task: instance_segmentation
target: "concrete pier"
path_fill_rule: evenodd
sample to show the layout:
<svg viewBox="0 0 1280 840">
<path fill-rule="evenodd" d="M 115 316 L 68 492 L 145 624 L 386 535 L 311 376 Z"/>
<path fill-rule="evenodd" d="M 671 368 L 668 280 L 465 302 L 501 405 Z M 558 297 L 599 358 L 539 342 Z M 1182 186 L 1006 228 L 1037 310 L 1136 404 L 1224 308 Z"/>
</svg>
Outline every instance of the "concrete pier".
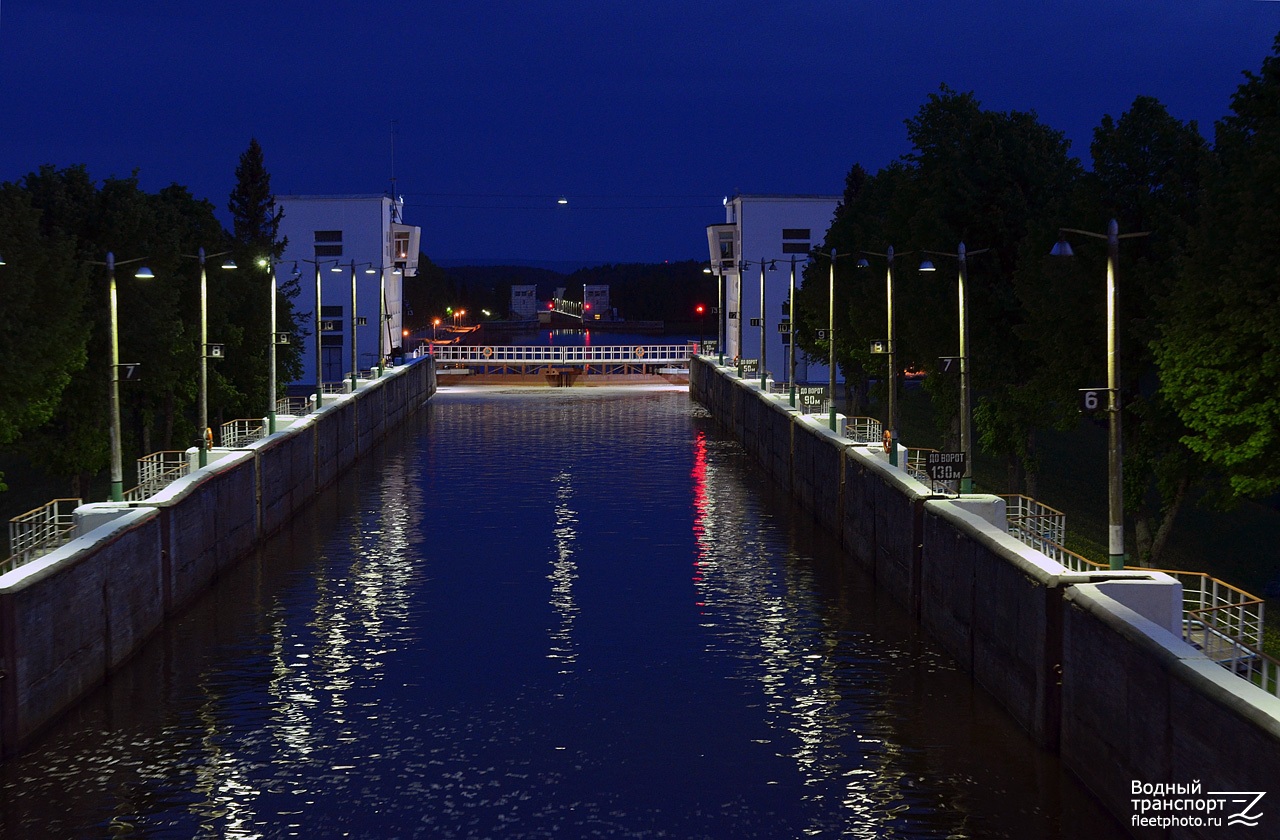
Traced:
<svg viewBox="0 0 1280 840">
<path fill-rule="evenodd" d="M 144 502 L 92 504 L 90 521 L 100 524 L 47 555 L 0 576 L 0 758 L 13 753 L 96 686 L 152 636 L 168 618 L 196 599 L 218 574 L 283 525 L 317 493 L 355 463 L 379 439 L 414 412 L 436 389 L 434 361 L 426 357 L 367 383 L 353 393 L 332 396 L 327 406 L 242 449 L 223 453 L 206 467 L 178 480 Z"/>
<path fill-rule="evenodd" d="M 1280 699 L 1225 670 L 1181 638 L 1181 587 L 1167 574 L 1139 571 L 1075 573 L 1008 535 L 991 514 L 998 497 L 938 495 L 875 452 L 827 429 L 826 418 L 803 417 L 779 397 L 761 392 L 757 380 L 738 379 L 734 370 L 701 356 L 690 361 L 690 391 L 799 502 L 840 539 L 850 561 L 866 568 L 1009 713 L 1037 744 L 1054 751 L 1124 825 L 1146 828 L 1157 824 L 1134 822 L 1135 815 L 1205 817 L 1205 810 L 1180 812 L 1177 800 L 1164 799 L 1144 812 L 1153 796 L 1133 793 L 1134 785 L 1202 785 L 1201 800 L 1221 791 L 1265 791 L 1269 827 L 1258 836 L 1280 836 Z M 1236 805 L 1223 801 L 1219 825 L 1169 824 L 1163 837 L 1217 837 Z"/>
</svg>

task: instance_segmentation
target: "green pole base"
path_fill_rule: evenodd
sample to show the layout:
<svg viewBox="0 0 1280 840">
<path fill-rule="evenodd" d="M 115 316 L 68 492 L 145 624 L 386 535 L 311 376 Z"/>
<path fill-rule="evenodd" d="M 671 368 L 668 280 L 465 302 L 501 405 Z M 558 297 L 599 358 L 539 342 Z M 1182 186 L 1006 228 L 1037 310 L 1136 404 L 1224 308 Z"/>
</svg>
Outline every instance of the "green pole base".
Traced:
<svg viewBox="0 0 1280 840">
<path fill-rule="evenodd" d="M 1121 554 L 1117 555 L 1109 555 L 1109 567 L 1111 571 L 1119 571 L 1124 569 L 1126 565 L 1126 554 Z"/>
<path fill-rule="evenodd" d="M 123 484 L 121 481 L 111 481 L 110 500 L 113 502 L 124 502 Z"/>
</svg>

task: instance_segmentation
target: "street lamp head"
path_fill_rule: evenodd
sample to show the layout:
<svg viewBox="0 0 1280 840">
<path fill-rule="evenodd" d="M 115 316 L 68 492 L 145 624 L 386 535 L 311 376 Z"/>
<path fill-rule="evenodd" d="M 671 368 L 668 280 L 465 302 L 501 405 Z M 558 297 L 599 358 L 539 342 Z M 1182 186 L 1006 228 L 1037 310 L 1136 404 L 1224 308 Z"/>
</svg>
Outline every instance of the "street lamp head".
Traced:
<svg viewBox="0 0 1280 840">
<path fill-rule="evenodd" d="M 6 264 L 1 255 L 0 257 L 0 266 L 2 266 Z"/>
<path fill-rule="evenodd" d="M 919 271 L 924 272 L 932 272 L 937 270 L 931 260 L 926 259 L 921 262 L 919 267 Z"/>
<path fill-rule="evenodd" d="M 297 262 L 295 262 L 293 266 L 291 274 L 294 279 L 297 279 L 301 277 L 301 273 Z"/>
<path fill-rule="evenodd" d="M 341 263 L 335 262 L 334 266 L 329 270 L 334 273 L 341 273 L 342 269 Z"/>
<path fill-rule="evenodd" d="M 237 264 L 231 259 L 227 259 L 221 266 L 222 269 L 227 270 L 234 270 L 238 268 Z"/>
<path fill-rule="evenodd" d="M 140 279 L 154 279 L 155 275 L 149 268 L 142 266 L 135 272 L 134 277 Z"/>
<path fill-rule="evenodd" d="M 365 273 L 370 275 L 377 274 L 377 270 L 374 267 L 370 266 L 365 269 Z"/>
<path fill-rule="evenodd" d="M 1050 256 L 1061 257 L 1070 257 L 1074 255 L 1072 250 L 1064 235 L 1060 234 L 1059 239 L 1050 251 Z"/>
<path fill-rule="evenodd" d="M 711 266 L 707 266 L 702 268 L 702 273 L 707 274 L 711 274 L 713 270 L 709 267 Z M 2 261 L 0 261 L 0 265 L 4 265 Z"/>
<path fill-rule="evenodd" d="M 868 268 L 870 264 L 866 258 L 861 258 L 856 262 L 856 267 L 860 269 L 864 268 Z"/>
</svg>

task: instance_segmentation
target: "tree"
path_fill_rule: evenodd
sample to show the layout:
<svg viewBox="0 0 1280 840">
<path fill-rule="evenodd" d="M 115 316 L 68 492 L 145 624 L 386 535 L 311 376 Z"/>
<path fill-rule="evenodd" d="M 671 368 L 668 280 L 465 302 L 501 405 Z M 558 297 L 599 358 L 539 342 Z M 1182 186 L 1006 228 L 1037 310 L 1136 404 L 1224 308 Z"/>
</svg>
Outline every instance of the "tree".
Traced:
<svg viewBox="0 0 1280 840">
<path fill-rule="evenodd" d="M 53 417 L 75 372 L 85 367 L 87 334 L 83 323 L 87 282 L 85 271 L 75 260 L 74 242 L 56 227 L 42 229 L 40 212 L 34 207 L 30 195 L 15 183 L 0 184 L 0 251 L 7 263 L 0 271 L 0 446 L 14 443 L 20 436 L 42 426 Z"/>
<path fill-rule="evenodd" d="M 906 124 L 914 151 L 869 178 L 853 169 L 846 183 L 846 194 L 822 250 L 850 254 L 861 251 L 882 252 L 891 244 L 903 255 L 895 264 L 895 305 L 910 307 L 910 318 L 898 318 L 897 361 L 936 372 L 938 356 L 956 353 L 958 325 L 954 282 L 940 282 L 939 277 L 954 278 L 954 265 L 939 259 L 939 272 L 925 277 L 916 271 L 920 257 L 907 254 L 921 248 L 951 253 L 962 240 L 972 250 L 991 249 L 990 253 L 969 261 L 969 310 L 972 333 L 970 360 L 975 384 L 986 408 L 976 414 L 985 443 L 1008 460 L 1011 489 L 1021 490 L 1027 480 L 1034 482 L 1034 431 L 1045 421 L 1039 401 L 1025 391 L 1034 373 L 1019 326 L 1024 319 L 1014 283 L 1032 250 L 1029 245 L 1052 227 L 1081 171 L 1062 134 L 1041 124 L 1033 113 L 985 111 L 974 95 L 942 87 Z M 849 259 L 837 262 L 837 355 L 847 375 L 880 370 L 885 362 L 868 354 L 870 340 L 886 337 L 885 264 L 871 257 L 872 267 L 858 271 Z M 828 267 L 821 261 L 807 271 L 801 323 L 813 323 L 824 317 Z M 931 375 L 929 386 L 949 432 L 958 402 L 955 381 Z"/>
<path fill-rule="evenodd" d="M 289 269 L 283 267 L 277 276 L 285 279 L 276 290 L 277 325 L 269 324 L 270 267 L 284 252 L 288 239 L 279 239 L 279 226 L 284 210 L 276 208 L 262 149 L 256 139 L 251 139 L 235 170 L 236 182 L 227 204 L 233 220 L 232 250 L 240 269 L 220 278 L 225 302 L 219 324 L 221 342 L 225 344 L 227 354 L 210 376 L 211 390 L 210 404 L 218 413 L 238 417 L 260 416 L 266 410 L 268 341 L 271 332 L 290 332 L 291 343 L 277 347 L 278 388 L 300 374 L 303 331 L 292 302 L 300 290 Z"/>
<path fill-rule="evenodd" d="M 1212 467 L 1224 473 L 1231 499 L 1263 496 L 1280 489 L 1280 301 L 1276 297 L 1275 267 L 1280 259 L 1280 113 L 1280 40 L 1278 36 L 1271 55 L 1264 59 L 1259 73 L 1248 72 L 1231 100 L 1231 114 L 1217 123 L 1212 162 L 1206 169 L 1199 222 L 1191 236 L 1185 266 L 1169 300 L 1168 314 L 1155 345 L 1162 393 L 1189 431 L 1181 440 Z"/>
</svg>

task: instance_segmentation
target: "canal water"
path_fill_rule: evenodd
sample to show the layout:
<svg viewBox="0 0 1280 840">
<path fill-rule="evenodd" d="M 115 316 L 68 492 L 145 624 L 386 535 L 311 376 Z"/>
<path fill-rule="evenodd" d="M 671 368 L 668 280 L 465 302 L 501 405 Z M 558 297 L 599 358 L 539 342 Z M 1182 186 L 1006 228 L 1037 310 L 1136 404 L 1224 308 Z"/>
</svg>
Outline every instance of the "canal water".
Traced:
<svg viewBox="0 0 1280 840">
<path fill-rule="evenodd" d="M 1115 838 L 1126 836 L 1050 755 L 1036 749 L 1003 712 L 795 507 L 772 491 L 748 457 L 681 389 L 668 388 L 456 390 L 444 390 L 292 525 L 239 566 L 103 688 L 25 753 L 0 767 L 0 833 L 7 838 L 192 837 L 513 838 Z"/>
</svg>

